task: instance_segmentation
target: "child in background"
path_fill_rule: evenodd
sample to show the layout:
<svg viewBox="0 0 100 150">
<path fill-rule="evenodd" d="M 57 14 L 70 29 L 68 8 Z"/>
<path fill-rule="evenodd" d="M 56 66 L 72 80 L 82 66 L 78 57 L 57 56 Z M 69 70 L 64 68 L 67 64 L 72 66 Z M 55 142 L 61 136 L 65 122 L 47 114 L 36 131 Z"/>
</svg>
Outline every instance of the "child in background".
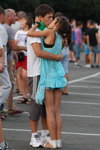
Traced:
<svg viewBox="0 0 100 150">
<path fill-rule="evenodd" d="M 18 101 L 18 104 L 28 104 L 31 102 L 28 99 L 27 93 L 28 91 L 28 87 L 27 72 L 27 51 L 22 50 L 24 51 L 18 53 L 18 61 L 16 65 L 16 67 L 18 71 L 19 80 L 21 87 L 22 91 L 23 99 Z M 21 30 L 17 31 L 16 36 L 15 34 L 15 39 L 16 43 L 20 46 L 27 46 L 27 34 L 28 30 L 32 27 L 32 23 L 33 21 L 31 17 L 29 16 L 25 16 L 20 20 Z"/>
<path fill-rule="evenodd" d="M 83 35 L 83 47 L 85 55 L 85 66 L 86 68 L 90 68 L 91 67 L 90 62 L 90 54 L 89 56 L 90 52 L 90 49 L 89 51 L 88 46 L 86 40 L 86 35 Z"/>
</svg>

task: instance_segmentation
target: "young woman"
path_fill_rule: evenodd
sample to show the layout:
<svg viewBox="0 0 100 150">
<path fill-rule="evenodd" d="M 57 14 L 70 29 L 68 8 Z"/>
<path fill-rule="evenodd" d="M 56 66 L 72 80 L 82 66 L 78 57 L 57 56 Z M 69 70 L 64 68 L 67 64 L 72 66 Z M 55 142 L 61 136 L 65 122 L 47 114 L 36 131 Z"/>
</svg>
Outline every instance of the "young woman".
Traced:
<svg viewBox="0 0 100 150">
<path fill-rule="evenodd" d="M 42 104 L 43 102 L 44 96 L 45 98 L 45 102 L 47 117 L 48 129 L 49 129 L 51 141 L 48 143 L 44 144 L 44 147 L 47 148 L 60 148 L 61 146 L 61 132 L 62 124 L 60 112 L 60 105 L 62 93 L 62 89 L 67 85 L 67 81 L 65 77 L 65 73 L 62 65 L 61 62 L 42 59 L 41 58 L 40 75 L 40 81 L 39 81 L 37 93 L 36 98 L 37 103 Z M 30 30 L 27 35 L 29 36 L 38 37 L 44 37 L 42 40 L 42 49 L 43 51 L 47 51 L 54 54 L 58 54 L 61 53 L 62 49 L 66 44 L 67 47 L 70 43 L 71 41 L 71 28 L 69 23 L 65 17 L 57 17 L 47 29 L 43 31 L 35 31 L 35 30 L 38 26 L 38 24 L 34 25 L 34 27 L 30 29 Z"/>
</svg>

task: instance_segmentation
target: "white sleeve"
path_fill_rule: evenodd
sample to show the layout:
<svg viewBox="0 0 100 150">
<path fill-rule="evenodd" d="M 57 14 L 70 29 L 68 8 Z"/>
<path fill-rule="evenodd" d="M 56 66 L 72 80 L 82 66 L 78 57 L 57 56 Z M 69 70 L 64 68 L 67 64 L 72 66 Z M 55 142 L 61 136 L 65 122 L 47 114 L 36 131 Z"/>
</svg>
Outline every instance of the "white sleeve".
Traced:
<svg viewBox="0 0 100 150">
<path fill-rule="evenodd" d="M 29 37 L 30 44 L 35 43 L 41 43 L 41 39 L 39 38 L 33 37 Z"/>
</svg>

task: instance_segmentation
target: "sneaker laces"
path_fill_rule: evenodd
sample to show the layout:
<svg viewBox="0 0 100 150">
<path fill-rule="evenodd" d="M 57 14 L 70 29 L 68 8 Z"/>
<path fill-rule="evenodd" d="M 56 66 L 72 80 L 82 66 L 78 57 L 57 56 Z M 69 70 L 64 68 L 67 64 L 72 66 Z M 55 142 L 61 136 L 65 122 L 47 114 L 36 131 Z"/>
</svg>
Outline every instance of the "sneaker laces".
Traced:
<svg viewBox="0 0 100 150">
<path fill-rule="evenodd" d="M 35 135 L 34 138 L 38 144 L 39 142 L 40 144 L 40 139 L 38 135 Z"/>
</svg>

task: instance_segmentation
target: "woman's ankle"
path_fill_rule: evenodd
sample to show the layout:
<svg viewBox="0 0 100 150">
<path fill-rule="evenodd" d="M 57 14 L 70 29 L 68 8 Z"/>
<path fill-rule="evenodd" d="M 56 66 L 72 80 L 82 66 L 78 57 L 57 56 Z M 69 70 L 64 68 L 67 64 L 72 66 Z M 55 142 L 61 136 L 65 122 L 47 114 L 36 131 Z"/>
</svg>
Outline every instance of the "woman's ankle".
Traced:
<svg viewBox="0 0 100 150">
<path fill-rule="evenodd" d="M 58 139 L 57 141 L 56 139 L 56 144 L 57 148 L 61 148 L 62 147 L 61 140 L 62 139 Z"/>
<path fill-rule="evenodd" d="M 50 143 L 53 147 L 54 148 L 58 147 L 56 145 L 56 140 L 50 140 Z"/>
</svg>

